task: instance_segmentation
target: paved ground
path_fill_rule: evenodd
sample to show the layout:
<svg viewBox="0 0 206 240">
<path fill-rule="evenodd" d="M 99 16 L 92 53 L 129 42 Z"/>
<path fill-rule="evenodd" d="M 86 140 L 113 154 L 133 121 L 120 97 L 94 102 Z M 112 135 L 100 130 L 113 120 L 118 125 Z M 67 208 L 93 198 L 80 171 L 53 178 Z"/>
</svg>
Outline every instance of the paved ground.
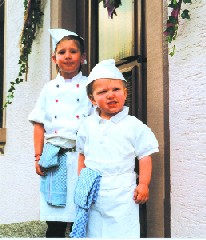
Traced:
<svg viewBox="0 0 206 240">
<path fill-rule="evenodd" d="M 0 238 L 45 238 L 45 233 L 47 226 L 45 222 L 36 221 L 32 221 L 32 222 L 19 223 L 11 224 L 0 224 Z M 68 231 L 67 233 L 67 238 L 68 236 Z"/>
</svg>

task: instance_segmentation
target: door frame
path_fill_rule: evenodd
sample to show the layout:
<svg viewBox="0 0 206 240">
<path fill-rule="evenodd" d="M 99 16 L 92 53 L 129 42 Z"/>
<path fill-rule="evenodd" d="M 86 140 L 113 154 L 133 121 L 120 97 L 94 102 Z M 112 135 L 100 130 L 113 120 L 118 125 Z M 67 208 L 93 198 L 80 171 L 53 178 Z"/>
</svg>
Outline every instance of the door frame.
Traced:
<svg viewBox="0 0 206 240">
<path fill-rule="evenodd" d="M 142 76 L 138 77 L 140 80 L 135 87 L 135 91 L 141 91 L 138 95 L 138 99 L 134 98 L 134 101 L 138 101 L 138 106 L 134 113 L 153 130 L 159 142 L 159 153 L 153 155 L 153 172 L 152 181 L 150 187 L 150 199 L 147 205 L 147 237 L 171 237 L 171 215 L 170 186 L 170 154 L 169 115 L 169 89 L 168 66 L 168 58 L 167 46 L 164 42 L 163 34 L 163 30 L 166 24 L 166 18 L 167 1 L 165 0 L 160 3 L 159 0 L 148 1 L 140 0 L 134 0 L 136 10 L 135 21 L 135 35 L 136 39 L 135 52 L 136 55 L 142 55 L 143 61 L 141 65 L 142 69 Z M 86 0 L 70 0 L 68 5 L 68 0 L 59 0 L 58 2 L 51 0 L 51 6 L 54 5 L 56 6 L 51 8 L 51 27 L 63 27 L 75 31 L 84 38 L 86 47 L 88 64 L 85 68 L 85 74 L 88 74 L 98 61 L 98 18 L 97 13 L 98 1 Z M 138 9 L 142 11 L 142 17 L 138 18 Z M 139 36 L 140 42 L 136 41 Z M 62 11 L 67 14 L 62 14 Z"/>
</svg>

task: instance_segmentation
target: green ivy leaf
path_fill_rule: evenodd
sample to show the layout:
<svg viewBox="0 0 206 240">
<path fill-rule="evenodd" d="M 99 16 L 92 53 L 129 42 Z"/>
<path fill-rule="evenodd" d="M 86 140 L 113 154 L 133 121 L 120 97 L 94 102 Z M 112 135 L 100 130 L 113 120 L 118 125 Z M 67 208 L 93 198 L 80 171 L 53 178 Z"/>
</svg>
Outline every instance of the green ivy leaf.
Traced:
<svg viewBox="0 0 206 240">
<path fill-rule="evenodd" d="M 184 0 L 182 1 L 186 4 L 187 3 L 192 3 L 192 1 L 190 0 Z"/>
<path fill-rule="evenodd" d="M 165 32 L 166 32 L 171 36 L 173 36 L 175 32 L 175 30 L 173 26 L 169 27 L 168 27 Z"/>
<path fill-rule="evenodd" d="M 19 78 L 17 78 L 15 84 L 18 84 L 19 82 Z"/>
<path fill-rule="evenodd" d="M 16 89 L 12 86 L 8 91 L 8 92 L 12 92 L 11 93 Z"/>
<path fill-rule="evenodd" d="M 181 17 L 184 19 L 190 19 L 190 17 L 188 13 L 190 12 L 186 9 L 182 12 Z"/>
<path fill-rule="evenodd" d="M 173 23 L 174 24 L 178 23 L 177 19 L 174 18 L 176 17 L 170 16 L 169 17 L 169 18 L 167 22 Z"/>
</svg>

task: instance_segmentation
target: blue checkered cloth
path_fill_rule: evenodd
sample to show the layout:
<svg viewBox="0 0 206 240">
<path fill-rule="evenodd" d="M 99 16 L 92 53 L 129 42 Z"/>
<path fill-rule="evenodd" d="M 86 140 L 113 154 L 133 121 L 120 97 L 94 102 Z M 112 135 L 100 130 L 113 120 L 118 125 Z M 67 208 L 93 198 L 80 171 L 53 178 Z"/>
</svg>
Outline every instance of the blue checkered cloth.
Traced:
<svg viewBox="0 0 206 240">
<path fill-rule="evenodd" d="M 75 190 L 74 197 L 74 201 L 75 203 L 78 207 L 76 218 L 72 228 L 72 232 L 70 233 L 70 237 L 75 238 L 86 238 L 86 230 L 89 216 L 88 211 L 92 204 L 93 203 L 95 203 L 97 198 L 100 185 L 101 176 L 100 173 L 88 168 L 83 168 L 81 171 L 80 175 L 78 178 Z"/>
<path fill-rule="evenodd" d="M 66 205 L 67 193 L 67 169 L 66 165 L 67 159 L 66 151 L 59 147 L 49 143 L 48 143 L 44 145 L 44 147 L 43 152 L 39 162 L 41 169 L 45 172 L 45 176 L 41 176 L 40 189 L 40 190 L 44 195 L 46 202 L 51 205 L 61 207 L 65 207 Z"/>
</svg>

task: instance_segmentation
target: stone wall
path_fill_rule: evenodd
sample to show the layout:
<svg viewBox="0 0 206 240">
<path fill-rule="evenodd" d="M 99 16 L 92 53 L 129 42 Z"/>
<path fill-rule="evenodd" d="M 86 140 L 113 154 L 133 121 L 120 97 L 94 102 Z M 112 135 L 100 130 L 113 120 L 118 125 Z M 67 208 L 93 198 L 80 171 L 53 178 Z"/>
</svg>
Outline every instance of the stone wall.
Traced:
<svg viewBox="0 0 206 240">
<path fill-rule="evenodd" d="M 29 57 L 29 68 L 28 81 L 20 84 L 16 89 L 13 104 L 8 106 L 6 113 L 6 124 L 7 132 L 5 150 L 4 156 L 0 155 L 0 191 L 1 195 L 0 200 L 0 224 L 5 224 L 10 223 L 21 222 L 39 219 L 39 178 L 35 172 L 34 161 L 33 138 L 33 128 L 27 119 L 29 113 L 33 108 L 41 89 L 45 82 L 49 81 L 50 77 L 50 37 L 47 30 L 50 25 L 50 1 L 45 1 L 44 20 L 43 28 L 40 31 L 37 38 L 34 42 L 32 52 Z M 5 95 L 7 91 L 10 82 L 15 80 L 18 74 L 19 68 L 18 62 L 19 56 L 19 41 L 24 19 L 24 5 L 22 0 L 10 0 L 5 2 L 5 87 Z"/>
<path fill-rule="evenodd" d="M 206 33 L 205 16 L 206 8 L 205 1 L 192 1 L 192 4 L 182 4 L 190 11 L 191 17 L 191 21 L 180 20 L 180 25 L 175 43 L 176 47 L 175 56 L 169 57 L 170 105 L 170 138 L 171 156 L 170 160 L 171 166 L 171 230 L 172 238 L 205 238 L 206 234 L 206 192 L 205 188 L 206 184 Z"/>
</svg>

